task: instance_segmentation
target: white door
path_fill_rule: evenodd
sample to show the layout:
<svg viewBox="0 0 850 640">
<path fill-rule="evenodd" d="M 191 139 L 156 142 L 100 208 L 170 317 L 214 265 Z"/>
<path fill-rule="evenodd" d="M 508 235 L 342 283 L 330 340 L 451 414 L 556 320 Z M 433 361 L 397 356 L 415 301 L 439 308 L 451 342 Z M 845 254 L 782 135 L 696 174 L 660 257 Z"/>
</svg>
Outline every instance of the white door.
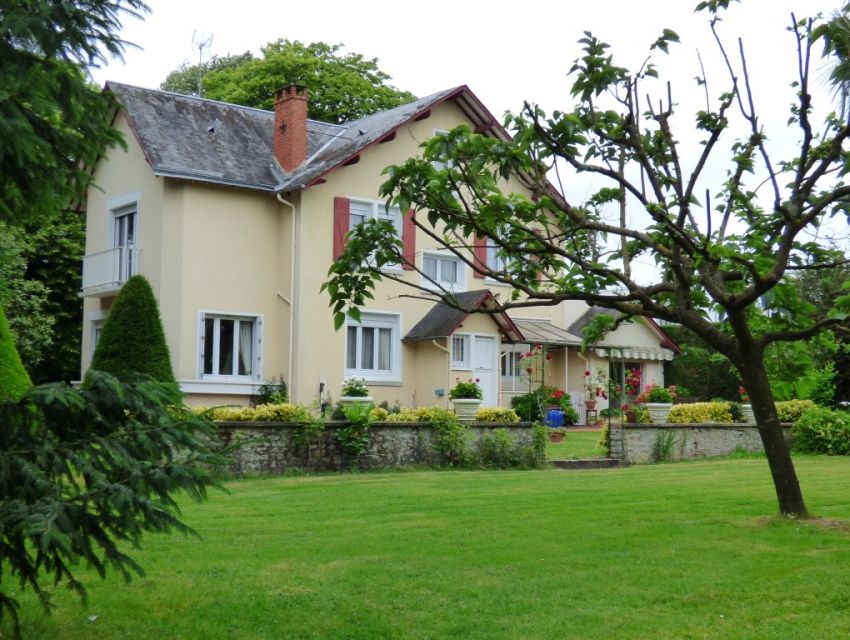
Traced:
<svg viewBox="0 0 850 640">
<path fill-rule="evenodd" d="M 482 406 L 498 407 L 497 344 L 496 336 L 472 335 L 472 362 L 474 377 L 480 380 L 479 385 L 483 392 Z"/>
</svg>

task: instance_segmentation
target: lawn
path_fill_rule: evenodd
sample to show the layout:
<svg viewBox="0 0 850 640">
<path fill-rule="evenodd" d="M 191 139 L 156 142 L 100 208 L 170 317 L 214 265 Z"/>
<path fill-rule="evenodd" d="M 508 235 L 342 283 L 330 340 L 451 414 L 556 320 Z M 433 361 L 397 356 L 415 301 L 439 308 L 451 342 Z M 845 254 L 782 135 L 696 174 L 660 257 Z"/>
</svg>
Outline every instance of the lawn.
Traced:
<svg viewBox="0 0 850 640">
<path fill-rule="evenodd" d="M 546 455 L 547 460 L 558 460 L 585 459 L 606 457 L 606 450 L 597 446 L 600 436 L 600 430 L 594 431 L 571 431 L 567 433 L 562 441 L 557 443 L 547 442 Z"/>
<path fill-rule="evenodd" d="M 83 609 L 72 594 L 57 588 L 54 616 L 42 619 L 33 597 L 25 596 L 22 614 L 28 639 L 66 639 L 457 638 L 835 638 L 848 636 L 850 541 L 849 529 L 785 521 L 773 517 L 775 500 L 765 459 L 732 459 L 643 466 L 601 471 L 405 472 L 243 480 L 228 483 L 229 493 L 215 493 L 206 505 L 186 504 L 185 517 L 204 539 L 152 535 L 135 555 L 149 572 L 127 585 L 114 576 L 103 584 L 88 573 L 89 607 Z M 850 520 L 850 458 L 800 457 L 796 460 L 810 508 L 825 518 Z"/>
</svg>

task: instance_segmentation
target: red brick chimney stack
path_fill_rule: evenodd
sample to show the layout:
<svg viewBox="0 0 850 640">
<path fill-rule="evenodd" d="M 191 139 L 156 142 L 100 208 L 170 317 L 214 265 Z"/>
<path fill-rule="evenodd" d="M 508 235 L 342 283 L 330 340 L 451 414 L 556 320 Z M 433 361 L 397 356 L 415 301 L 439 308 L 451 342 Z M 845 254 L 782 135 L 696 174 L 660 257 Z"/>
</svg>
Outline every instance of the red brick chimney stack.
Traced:
<svg viewBox="0 0 850 640">
<path fill-rule="evenodd" d="M 275 116 L 273 150 L 275 156 L 284 171 L 289 172 L 294 170 L 300 166 L 306 158 L 307 148 L 307 124 L 308 92 L 305 86 L 292 84 L 276 91 L 274 108 Z"/>
</svg>

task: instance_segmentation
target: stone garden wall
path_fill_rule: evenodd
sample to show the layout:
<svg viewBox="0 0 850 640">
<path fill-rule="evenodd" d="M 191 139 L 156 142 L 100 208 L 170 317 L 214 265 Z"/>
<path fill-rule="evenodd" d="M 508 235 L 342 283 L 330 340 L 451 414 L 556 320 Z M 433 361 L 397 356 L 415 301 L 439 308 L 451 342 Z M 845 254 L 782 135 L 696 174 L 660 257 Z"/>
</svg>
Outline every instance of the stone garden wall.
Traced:
<svg viewBox="0 0 850 640">
<path fill-rule="evenodd" d="M 753 425 L 733 424 L 631 424 L 621 425 L 612 423 L 610 435 L 610 457 L 626 460 L 630 463 L 643 463 L 664 460 L 678 460 L 694 458 L 727 455 L 738 450 L 754 452 L 762 452 L 763 448 L 757 427 Z M 784 425 L 786 441 L 790 438 L 790 425 Z"/>
<path fill-rule="evenodd" d="M 240 445 L 230 455 L 234 460 L 230 471 L 239 474 L 280 474 L 290 470 L 333 471 L 354 467 L 361 469 L 387 468 L 437 464 L 434 449 L 435 431 L 428 423 L 374 423 L 369 430 L 370 440 L 368 449 L 355 463 L 345 458 L 343 451 L 334 436 L 336 430 L 346 425 L 345 422 L 329 423 L 309 448 L 297 444 L 294 438 L 299 425 L 277 422 L 217 422 L 220 434 L 225 443 Z M 483 434 L 494 429 L 505 429 L 510 435 L 514 445 L 519 448 L 532 448 L 532 427 L 526 423 L 475 423 L 469 427 L 470 447 L 474 452 L 480 443 Z"/>
</svg>

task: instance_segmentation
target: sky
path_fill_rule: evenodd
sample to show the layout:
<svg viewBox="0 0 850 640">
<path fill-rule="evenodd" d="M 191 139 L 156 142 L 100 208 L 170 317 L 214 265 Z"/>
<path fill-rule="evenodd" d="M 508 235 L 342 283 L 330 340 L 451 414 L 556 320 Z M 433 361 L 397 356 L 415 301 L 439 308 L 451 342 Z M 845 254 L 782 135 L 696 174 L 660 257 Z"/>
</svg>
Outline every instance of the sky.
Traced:
<svg viewBox="0 0 850 640">
<path fill-rule="evenodd" d="M 198 62 L 197 42 L 212 39 L 203 56 L 258 52 L 261 46 L 278 38 L 344 44 L 344 50 L 379 59 L 379 67 L 392 77 L 391 84 L 421 96 L 466 83 L 499 121 L 507 110 L 518 111 L 526 100 L 540 105 L 546 111 L 571 108 L 569 69 L 581 52 L 578 40 L 588 30 L 610 45 L 616 63 L 632 68 L 644 62 L 649 47 L 667 26 L 679 34 L 682 43 L 671 45 L 670 54 L 655 57 L 660 76 L 671 81 L 672 98 L 683 115 L 673 126 L 684 146 L 683 157 L 692 164 L 700 148 L 693 128 L 693 112 L 706 106 L 705 92 L 693 82 L 703 64 L 712 98 L 729 88 L 728 76 L 709 28 L 707 14 L 693 12 L 698 0 L 597 0 L 593 2 L 545 0 L 470 2 L 434 0 L 419 4 L 380 0 L 344 1 L 334 0 L 291 2 L 284 0 L 148 0 L 152 11 L 141 20 L 125 18 L 122 37 L 140 48 L 128 48 L 124 59 L 92 71 L 96 82 L 111 80 L 155 89 L 182 61 Z M 789 155 L 800 136 L 786 126 L 796 63 L 795 41 L 788 29 L 793 11 L 798 18 L 820 11 L 828 15 L 841 3 L 826 0 L 745 0 L 728 11 L 718 29 L 737 64 L 738 37 L 742 38 L 757 108 L 776 156 Z M 832 107 L 818 50 L 815 57 L 812 92 L 824 109 Z M 569 181 L 565 195 L 574 202 L 583 200 L 597 185 L 587 180 Z M 666 85 L 646 83 L 646 93 L 656 102 L 667 95 Z M 708 167 L 707 176 L 716 184 L 725 174 L 726 164 Z"/>
</svg>

